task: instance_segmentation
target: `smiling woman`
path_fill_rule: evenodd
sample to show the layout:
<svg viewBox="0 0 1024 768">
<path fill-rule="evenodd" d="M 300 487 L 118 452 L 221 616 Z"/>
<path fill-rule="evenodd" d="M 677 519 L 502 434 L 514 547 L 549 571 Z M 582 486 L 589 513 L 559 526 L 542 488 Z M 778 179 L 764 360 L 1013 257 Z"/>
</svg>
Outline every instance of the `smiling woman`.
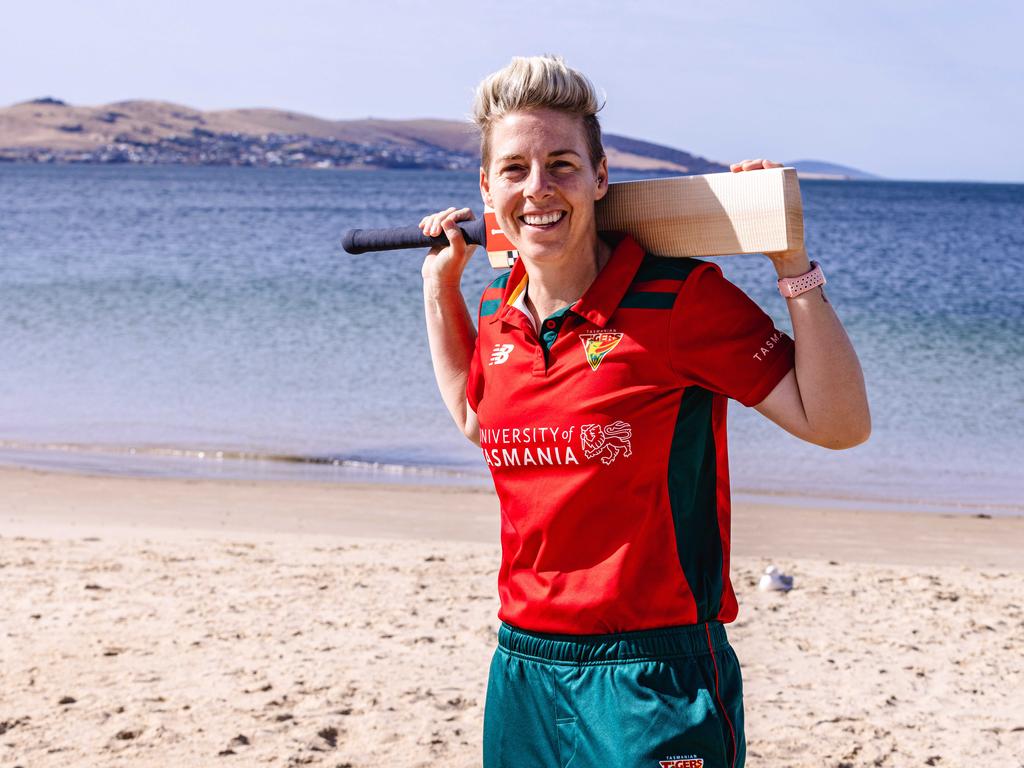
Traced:
<svg viewBox="0 0 1024 768">
<path fill-rule="evenodd" d="M 500 639 L 491 664 L 485 711 L 483 761 L 485 768 L 521 766 L 743 766 L 745 756 L 741 675 L 723 625 L 736 619 L 737 605 L 729 574 L 730 519 L 726 411 L 729 398 L 753 408 L 800 437 L 832 448 L 864 441 L 871 427 L 858 359 L 821 288 L 825 278 L 803 250 L 771 254 L 793 321 L 795 342 L 710 262 L 647 255 L 628 235 L 597 231 L 593 206 L 608 190 L 608 172 L 596 115 L 599 106 L 592 84 L 556 56 L 516 59 L 479 86 L 474 117 L 482 130 L 480 191 L 520 259 L 483 292 L 475 330 L 459 286 L 470 253 L 455 223 L 472 218 L 470 210 L 451 208 L 422 219 L 425 234 L 446 233 L 450 246 L 430 250 L 422 267 L 429 344 L 438 385 L 457 426 L 482 449 L 501 503 Z M 732 167 L 737 173 L 777 166 L 769 161 L 747 160 Z"/>
<path fill-rule="evenodd" d="M 607 161 L 603 156 L 594 164 L 589 158 L 579 119 L 572 114 L 553 109 L 535 109 L 530 111 L 510 113 L 491 128 L 489 140 L 495 148 L 494 158 L 481 173 L 481 189 L 484 202 L 494 209 L 506 235 L 518 246 L 537 278 L 525 301 L 535 319 L 547 316 L 578 299 L 600 271 L 610 256 L 610 245 L 598 237 L 593 204 L 607 193 Z M 580 258 L 580 254 L 589 254 L 589 259 Z"/>
</svg>

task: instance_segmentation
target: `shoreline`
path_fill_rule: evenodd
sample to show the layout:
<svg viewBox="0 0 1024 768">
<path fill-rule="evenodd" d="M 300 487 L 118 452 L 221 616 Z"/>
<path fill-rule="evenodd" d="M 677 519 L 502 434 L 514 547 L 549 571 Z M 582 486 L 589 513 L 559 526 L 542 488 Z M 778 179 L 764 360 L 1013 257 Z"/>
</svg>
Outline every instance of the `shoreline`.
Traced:
<svg viewBox="0 0 1024 768">
<path fill-rule="evenodd" d="M 492 481 L 485 467 L 399 463 L 360 457 L 291 454 L 249 449 L 218 449 L 203 447 L 89 445 L 72 443 L 31 443 L 0 440 L 0 468 L 92 477 L 116 477 L 141 479 L 200 480 L 219 482 L 296 482 L 323 485 L 349 485 L 356 482 L 376 485 L 447 487 L 493 491 Z M 1024 518 L 1024 504 L 913 497 L 909 492 L 882 496 L 835 491 L 827 495 L 818 489 L 797 493 L 756 486 L 732 485 L 732 502 L 765 505 L 976 517 Z"/>
<path fill-rule="evenodd" d="M 335 536 L 499 544 L 499 504 L 492 488 L 445 485 L 217 479 L 102 476 L 0 467 L 0 510 L 0 537 L 54 537 L 111 536 L 119 539 L 153 535 L 166 536 L 209 534 L 255 539 Z M 951 514 L 831 507 L 734 498 L 732 508 L 732 550 L 735 558 L 799 558 L 896 565 L 952 565 L 1024 570 L 1020 555 L 1024 540 L 1024 517 Z"/>
</svg>

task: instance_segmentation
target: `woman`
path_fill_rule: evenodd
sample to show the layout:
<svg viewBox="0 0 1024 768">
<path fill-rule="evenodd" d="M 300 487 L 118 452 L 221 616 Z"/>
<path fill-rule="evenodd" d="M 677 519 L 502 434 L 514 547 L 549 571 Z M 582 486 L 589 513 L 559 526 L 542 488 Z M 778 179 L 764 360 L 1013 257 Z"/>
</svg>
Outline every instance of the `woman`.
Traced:
<svg viewBox="0 0 1024 768">
<path fill-rule="evenodd" d="M 477 333 L 459 289 L 470 254 L 455 223 L 473 217 L 468 209 L 449 209 L 422 219 L 423 232 L 447 235 L 451 246 L 429 251 L 422 268 L 429 344 L 440 392 L 456 423 L 483 451 L 501 503 L 500 634 L 488 681 L 484 728 L 484 768 L 560 766 L 743 766 L 745 752 L 740 670 L 723 627 L 738 611 L 729 578 L 729 504 L 725 420 L 727 397 L 735 398 L 804 440 L 834 449 L 866 441 L 871 423 L 858 359 L 803 249 L 768 255 L 782 279 L 804 277 L 788 300 L 794 339 L 776 330 L 769 318 L 710 262 L 646 255 L 629 236 L 597 232 L 593 205 L 607 192 L 608 172 L 596 114 L 599 108 L 591 82 L 555 57 L 517 59 L 479 85 L 474 113 L 482 135 L 481 193 L 521 258 L 482 293 Z M 733 172 L 749 172 L 779 164 L 755 159 L 732 165 Z"/>
</svg>

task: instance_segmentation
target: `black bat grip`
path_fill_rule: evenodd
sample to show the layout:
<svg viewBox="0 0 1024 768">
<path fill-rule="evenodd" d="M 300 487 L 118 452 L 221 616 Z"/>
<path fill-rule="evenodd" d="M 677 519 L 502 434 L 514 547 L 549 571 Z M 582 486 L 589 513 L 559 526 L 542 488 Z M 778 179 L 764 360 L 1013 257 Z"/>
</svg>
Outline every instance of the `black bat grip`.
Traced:
<svg viewBox="0 0 1024 768">
<path fill-rule="evenodd" d="M 359 254 L 364 252 L 419 248 L 442 247 L 449 245 L 449 241 L 443 233 L 436 237 L 425 236 L 418 226 L 383 229 L 350 229 L 343 235 L 342 242 L 344 250 L 351 254 Z M 485 225 L 482 219 L 464 222 L 458 224 L 468 245 L 485 245 Z"/>
</svg>

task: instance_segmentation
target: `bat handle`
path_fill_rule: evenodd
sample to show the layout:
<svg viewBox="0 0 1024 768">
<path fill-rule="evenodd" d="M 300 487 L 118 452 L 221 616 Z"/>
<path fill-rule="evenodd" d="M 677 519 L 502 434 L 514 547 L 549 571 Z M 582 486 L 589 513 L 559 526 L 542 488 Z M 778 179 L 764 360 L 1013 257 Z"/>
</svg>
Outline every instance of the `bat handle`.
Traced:
<svg viewBox="0 0 1024 768">
<path fill-rule="evenodd" d="M 430 237 L 423 234 L 418 226 L 382 229 L 350 229 L 343 235 L 342 242 L 344 250 L 352 255 L 367 252 L 419 248 L 443 247 L 448 245 L 449 241 L 443 233 L 436 237 Z M 486 241 L 484 218 L 466 222 L 458 225 L 468 245 L 484 245 Z"/>
</svg>

